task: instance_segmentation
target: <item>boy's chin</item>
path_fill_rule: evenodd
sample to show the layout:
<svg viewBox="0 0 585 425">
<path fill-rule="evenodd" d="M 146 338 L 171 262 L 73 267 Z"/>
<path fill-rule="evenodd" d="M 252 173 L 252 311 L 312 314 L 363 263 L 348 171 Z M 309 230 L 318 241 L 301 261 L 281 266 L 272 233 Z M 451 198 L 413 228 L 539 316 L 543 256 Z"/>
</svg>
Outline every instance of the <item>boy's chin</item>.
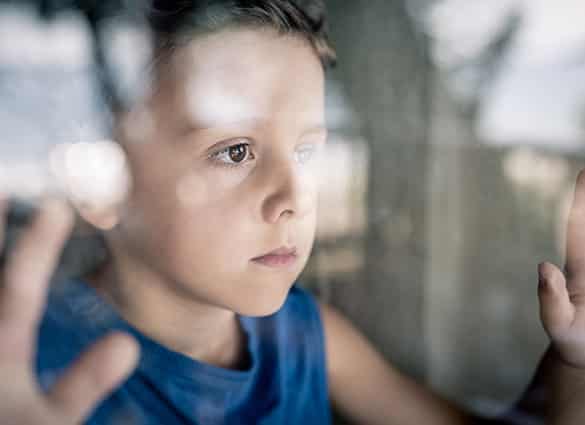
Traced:
<svg viewBox="0 0 585 425">
<path fill-rule="evenodd" d="M 241 296 L 240 299 L 236 300 L 230 309 L 239 315 L 255 317 L 259 317 L 271 315 L 277 312 L 281 309 L 285 302 L 290 289 L 290 286 L 287 290 L 281 291 L 265 291 L 261 294 L 246 294 Z"/>
</svg>

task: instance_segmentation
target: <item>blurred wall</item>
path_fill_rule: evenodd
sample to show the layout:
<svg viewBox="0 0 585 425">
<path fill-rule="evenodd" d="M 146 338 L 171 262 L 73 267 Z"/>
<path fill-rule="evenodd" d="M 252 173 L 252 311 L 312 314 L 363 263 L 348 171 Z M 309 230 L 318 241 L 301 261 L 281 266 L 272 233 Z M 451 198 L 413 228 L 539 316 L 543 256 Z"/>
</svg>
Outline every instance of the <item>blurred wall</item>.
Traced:
<svg viewBox="0 0 585 425">
<path fill-rule="evenodd" d="M 343 84 L 360 123 L 360 132 L 369 150 L 368 183 L 366 198 L 366 228 L 363 266 L 355 280 L 332 287 L 330 294 L 332 302 L 353 319 L 382 352 L 396 364 L 418 377 L 425 376 L 426 354 L 423 320 L 423 308 L 425 253 L 425 222 L 427 166 L 428 157 L 429 77 L 430 66 L 425 44 L 413 29 L 400 2 L 381 0 L 328 1 L 331 34 L 339 57 L 339 66 L 331 76 Z"/>
</svg>

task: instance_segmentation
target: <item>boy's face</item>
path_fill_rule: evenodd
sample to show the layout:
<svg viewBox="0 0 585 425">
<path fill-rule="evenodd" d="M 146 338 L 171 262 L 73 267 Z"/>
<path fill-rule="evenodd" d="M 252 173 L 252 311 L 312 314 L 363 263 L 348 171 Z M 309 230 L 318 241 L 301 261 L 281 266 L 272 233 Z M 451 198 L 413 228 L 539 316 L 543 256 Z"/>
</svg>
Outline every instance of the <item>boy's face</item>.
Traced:
<svg viewBox="0 0 585 425">
<path fill-rule="evenodd" d="M 126 139 L 124 143 L 133 177 L 133 187 L 117 230 L 116 240 L 135 266 L 154 272 L 182 295 L 248 315 L 265 315 L 277 310 L 308 259 L 315 233 L 317 194 L 317 153 L 326 141 L 324 110 L 324 77 L 320 62 L 308 42 L 266 30 L 237 29 L 199 38 L 176 52 L 168 64 L 160 69 L 154 92 L 144 111 L 153 125 L 150 132 L 145 131 L 144 122 L 129 117 L 124 124 Z M 282 247 L 294 249 L 294 255 L 285 257 L 260 257 Z"/>
</svg>

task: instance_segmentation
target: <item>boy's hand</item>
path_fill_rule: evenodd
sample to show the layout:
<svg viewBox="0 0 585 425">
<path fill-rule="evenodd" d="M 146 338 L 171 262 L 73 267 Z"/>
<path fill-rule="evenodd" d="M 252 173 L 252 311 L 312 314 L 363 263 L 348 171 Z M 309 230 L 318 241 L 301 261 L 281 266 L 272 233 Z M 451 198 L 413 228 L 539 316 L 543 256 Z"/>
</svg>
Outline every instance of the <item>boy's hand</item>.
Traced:
<svg viewBox="0 0 585 425">
<path fill-rule="evenodd" d="M 63 425 L 80 423 L 100 400 L 129 374 L 137 361 L 138 350 L 137 344 L 125 334 L 113 334 L 96 343 L 91 349 L 84 353 L 47 393 L 43 393 L 36 383 L 34 367 L 36 351 L 37 330 L 44 308 L 48 283 L 72 223 L 72 213 L 62 204 L 56 201 L 46 201 L 31 225 L 23 234 L 1 272 L 0 301 L 0 423 L 26 425 Z M 4 221 L 6 202 L 0 202 L 0 223 Z M 3 239 L 3 224 L 0 228 L 0 244 Z"/>
<path fill-rule="evenodd" d="M 566 261 L 564 273 L 555 266 L 549 263 L 543 263 L 539 265 L 539 292 L 541 319 L 545 329 L 552 341 L 556 352 L 564 362 L 574 367 L 585 369 L 585 170 L 581 170 L 577 179 L 573 203 L 570 211 L 567 229 Z"/>
</svg>

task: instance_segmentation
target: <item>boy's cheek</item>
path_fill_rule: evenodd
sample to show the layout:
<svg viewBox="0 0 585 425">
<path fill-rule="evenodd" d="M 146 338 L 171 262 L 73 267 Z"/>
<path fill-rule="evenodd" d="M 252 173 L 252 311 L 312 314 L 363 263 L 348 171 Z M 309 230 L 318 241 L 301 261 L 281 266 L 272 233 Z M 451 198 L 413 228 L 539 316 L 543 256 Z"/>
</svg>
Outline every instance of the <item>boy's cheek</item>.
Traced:
<svg viewBox="0 0 585 425">
<path fill-rule="evenodd" d="M 299 181 L 299 190 L 300 204 L 305 213 L 309 212 L 314 212 L 316 209 L 318 201 L 319 193 L 322 189 L 322 184 L 319 178 L 319 172 L 313 169 L 312 169 L 302 171 Z"/>
<path fill-rule="evenodd" d="M 207 171 L 194 170 L 186 173 L 179 178 L 174 189 L 178 203 L 183 207 L 192 208 L 201 207 L 205 205 L 212 205 L 232 196 L 234 191 L 241 187 L 249 173 L 248 169 L 228 172 Z"/>
<path fill-rule="evenodd" d="M 328 167 L 326 163 L 318 158 L 303 165 L 299 165 L 299 170 L 300 180 L 302 183 L 305 190 L 316 195 L 325 188 L 329 181 L 328 176 Z"/>
<path fill-rule="evenodd" d="M 220 199 L 225 191 L 225 189 L 222 184 L 214 184 L 208 179 L 203 176 L 199 173 L 192 171 L 180 177 L 176 183 L 176 187 L 171 188 L 171 194 L 173 191 L 176 195 L 176 199 L 180 207 L 190 209 L 203 207 Z"/>
</svg>

